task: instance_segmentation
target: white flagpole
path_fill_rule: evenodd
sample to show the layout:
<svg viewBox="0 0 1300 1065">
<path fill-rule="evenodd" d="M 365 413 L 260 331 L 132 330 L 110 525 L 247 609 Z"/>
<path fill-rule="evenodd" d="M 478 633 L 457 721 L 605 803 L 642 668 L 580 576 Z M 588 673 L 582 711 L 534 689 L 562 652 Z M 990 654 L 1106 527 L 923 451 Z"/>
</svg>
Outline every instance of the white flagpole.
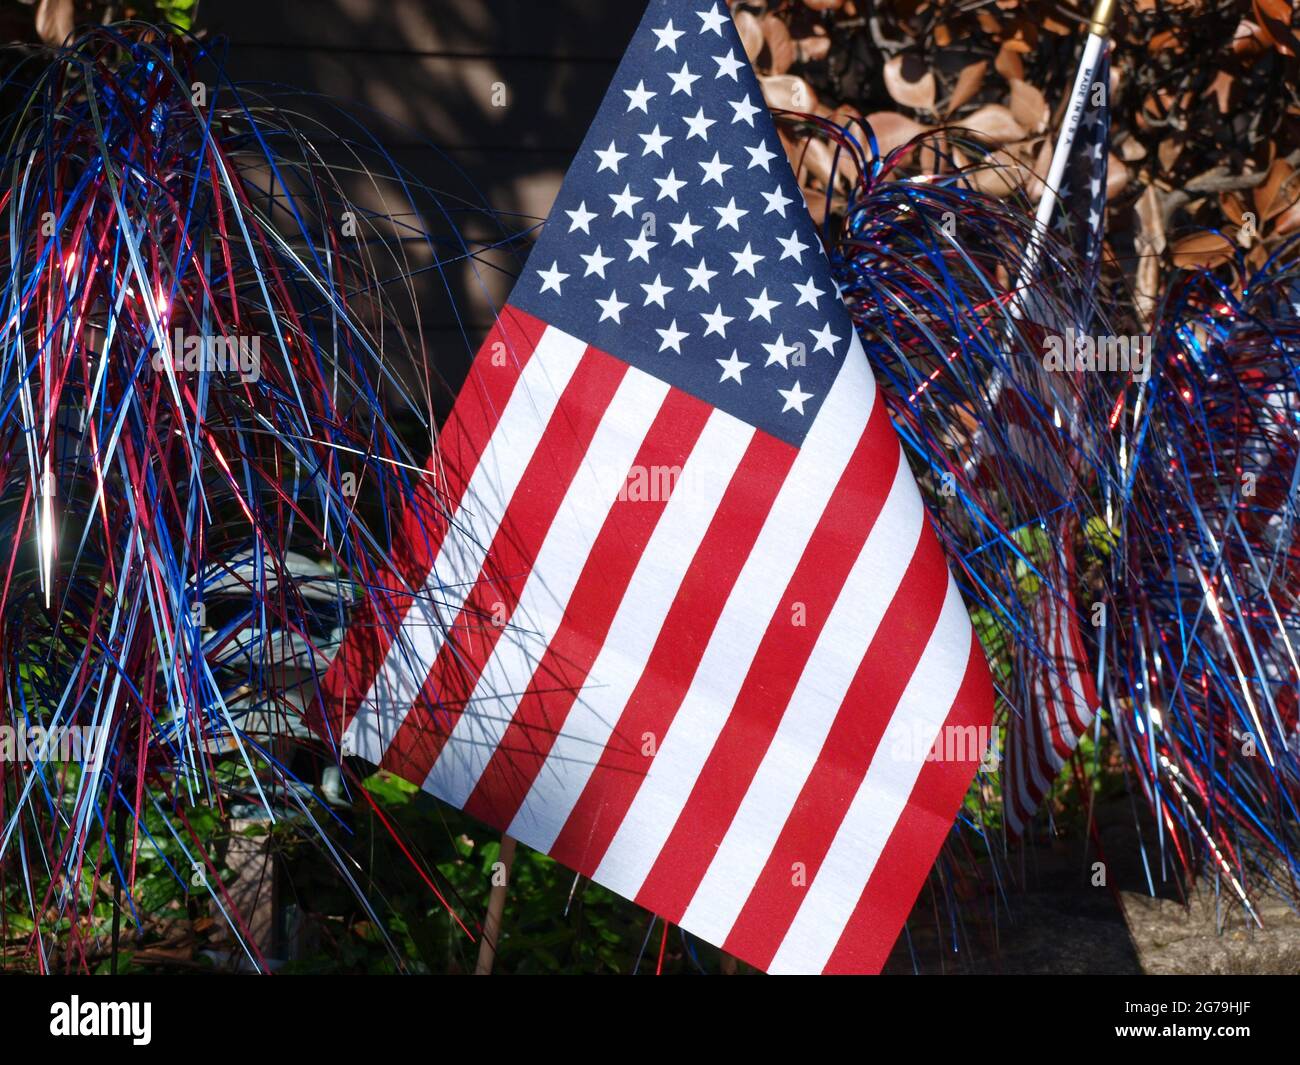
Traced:
<svg viewBox="0 0 1300 1065">
<path fill-rule="evenodd" d="M 1086 106 L 1088 92 L 1100 63 L 1118 0 L 1097 0 L 1089 21 L 1085 47 L 1045 181 L 1045 186 L 1037 208 L 1033 232 L 1018 276 L 1010 309 L 1013 316 L 1020 318 L 1026 289 L 1032 281 L 1041 252 L 1042 241 L 1048 230 L 1058 199 L 1058 192 Z"/>
</svg>

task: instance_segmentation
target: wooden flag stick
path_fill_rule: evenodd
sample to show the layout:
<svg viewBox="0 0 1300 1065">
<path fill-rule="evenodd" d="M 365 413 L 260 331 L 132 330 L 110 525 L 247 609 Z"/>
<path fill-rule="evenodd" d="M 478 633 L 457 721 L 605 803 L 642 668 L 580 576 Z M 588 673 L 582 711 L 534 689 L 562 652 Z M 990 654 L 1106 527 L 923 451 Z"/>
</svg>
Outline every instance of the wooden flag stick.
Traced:
<svg viewBox="0 0 1300 1065">
<path fill-rule="evenodd" d="M 492 885 L 485 917 L 475 975 L 492 975 L 501 924 L 516 847 L 515 838 L 502 834 L 499 861 L 500 869 L 495 865 Z M 504 873 L 498 878 L 497 872 Z"/>
</svg>

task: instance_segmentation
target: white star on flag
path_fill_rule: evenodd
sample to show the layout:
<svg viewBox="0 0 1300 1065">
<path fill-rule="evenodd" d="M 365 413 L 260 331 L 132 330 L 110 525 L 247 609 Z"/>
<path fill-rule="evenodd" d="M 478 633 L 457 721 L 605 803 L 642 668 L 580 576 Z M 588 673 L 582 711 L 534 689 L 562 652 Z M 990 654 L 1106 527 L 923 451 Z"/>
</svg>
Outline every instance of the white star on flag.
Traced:
<svg viewBox="0 0 1300 1065">
<path fill-rule="evenodd" d="M 720 302 L 712 313 L 702 313 L 701 315 L 708 324 L 704 337 L 715 334 L 725 339 L 726 335 L 726 326 L 735 319 L 724 314 Z"/>
<path fill-rule="evenodd" d="M 565 211 L 572 221 L 569 232 L 573 232 L 579 230 L 590 235 L 589 223 L 597 218 L 596 214 L 587 210 L 584 200 L 577 209 Z"/>
<path fill-rule="evenodd" d="M 622 90 L 629 98 L 629 103 L 627 109 L 629 113 L 635 109 L 648 114 L 648 102 L 659 94 L 646 89 L 644 80 L 640 80 L 635 89 Z"/>
<path fill-rule="evenodd" d="M 671 18 L 665 26 L 653 31 L 658 39 L 656 51 L 666 48 L 676 53 L 676 43 L 679 38 L 684 35 L 684 31 L 675 30 Z"/>
<path fill-rule="evenodd" d="M 673 82 L 673 88 L 670 95 L 675 95 L 680 92 L 689 96 L 693 95 L 692 90 L 692 84 L 699 79 L 699 75 L 692 74 L 687 63 L 683 63 L 681 71 L 675 72 L 669 72 L 668 76 Z"/>
<path fill-rule="evenodd" d="M 627 153 L 618 152 L 615 141 L 611 141 L 609 148 L 602 150 L 598 149 L 594 152 L 601 159 L 600 171 L 608 169 L 617 175 L 619 162 L 627 157 Z"/>
<path fill-rule="evenodd" d="M 604 280 L 605 276 L 605 267 L 614 261 L 612 257 L 607 257 L 602 254 L 602 247 L 598 244 L 593 253 L 579 255 L 588 265 L 583 277 L 595 274 Z"/>
<path fill-rule="evenodd" d="M 791 389 L 778 389 L 779 394 L 786 400 L 783 412 L 796 411 L 801 415 L 805 414 L 804 403 L 812 397 L 812 393 L 803 393 L 797 380 Z"/>
<path fill-rule="evenodd" d="M 598 299 L 596 302 L 601 306 L 602 310 L 600 321 L 611 319 L 621 325 L 621 312 L 630 305 L 619 301 L 616 290 L 612 290 L 610 296 L 603 300 Z"/>
<path fill-rule="evenodd" d="M 752 364 L 739 360 L 737 349 L 733 349 L 731 356 L 727 359 L 717 359 L 718 364 L 722 367 L 723 373 L 719 383 L 731 380 L 743 385 L 741 373 Z"/>
<path fill-rule="evenodd" d="M 562 295 L 561 288 L 561 283 L 571 275 L 560 272 L 558 268 L 558 259 L 552 265 L 549 271 L 542 270 L 536 271 L 543 279 L 542 292 L 553 291 L 558 295 Z"/>
<path fill-rule="evenodd" d="M 690 334 L 678 330 L 675 318 L 668 328 L 656 330 L 662 340 L 660 351 L 671 349 L 681 355 L 680 342 Z"/>
<path fill-rule="evenodd" d="M 726 25 L 728 18 L 714 7 L 713 9 L 696 12 L 704 23 L 699 33 L 711 32 L 722 37 L 722 27 Z"/>
<path fill-rule="evenodd" d="M 830 323 L 828 321 L 821 330 L 809 330 L 817 342 L 814 348 L 814 352 L 825 350 L 831 354 L 835 355 L 835 345 L 841 338 L 831 331 Z"/>
<path fill-rule="evenodd" d="M 745 66 L 738 60 L 733 52 L 729 52 L 725 55 L 713 57 L 719 68 L 716 78 L 728 77 L 733 81 L 737 81 L 737 72 Z"/>
</svg>

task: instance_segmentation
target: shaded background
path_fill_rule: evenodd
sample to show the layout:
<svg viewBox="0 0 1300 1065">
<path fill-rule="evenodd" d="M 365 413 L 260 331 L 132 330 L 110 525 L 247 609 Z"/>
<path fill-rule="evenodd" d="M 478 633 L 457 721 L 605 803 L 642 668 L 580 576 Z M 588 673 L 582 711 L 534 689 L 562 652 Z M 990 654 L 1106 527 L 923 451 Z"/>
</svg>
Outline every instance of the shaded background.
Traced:
<svg viewBox="0 0 1300 1065">
<path fill-rule="evenodd" d="M 227 69 L 234 81 L 283 86 L 305 113 L 338 123 L 320 94 L 354 111 L 402 167 L 455 203 L 480 198 L 502 216 L 502 227 L 522 231 L 546 217 L 641 13 L 639 3 L 604 0 L 434 0 L 223 0 L 199 6 L 201 29 L 230 39 Z M 446 381 L 437 405 L 444 410 L 522 264 L 519 250 L 488 250 L 450 268 L 450 293 L 434 278 L 425 278 L 420 300 L 430 355 Z M 469 217 L 461 231 L 470 240 L 491 241 L 493 228 L 485 219 Z M 358 186 L 357 199 L 365 204 L 367 192 Z"/>
</svg>

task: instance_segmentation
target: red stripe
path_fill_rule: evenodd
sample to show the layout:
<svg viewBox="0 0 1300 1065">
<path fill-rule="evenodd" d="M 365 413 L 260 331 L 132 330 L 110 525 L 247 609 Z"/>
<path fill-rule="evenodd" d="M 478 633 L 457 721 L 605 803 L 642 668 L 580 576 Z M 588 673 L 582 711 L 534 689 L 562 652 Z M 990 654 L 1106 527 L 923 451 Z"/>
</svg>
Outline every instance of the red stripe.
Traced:
<svg viewBox="0 0 1300 1065">
<path fill-rule="evenodd" d="M 380 765 L 416 783 L 424 781 L 465 708 L 486 663 L 515 608 L 534 561 L 577 470 L 584 459 L 602 417 L 628 369 L 628 364 L 588 347 L 568 383 L 506 509 L 481 570 L 445 638 L 416 703 L 402 723 Z"/>
<path fill-rule="evenodd" d="M 878 973 L 883 966 L 933 864 L 934 859 L 951 828 L 974 775 L 976 763 L 936 759 L 925 762 L 903 812 L 882 853 L 850 919 L 824 970 L 826 974 Z M 988 727 L 993 699 L 992 682 L 978 639 L 972 634 L 966 673 L 945 724 L 947 728 Z"/>
<path fill-rule="evenodd" d="M 412 502 L 403 511 L 391 561 L 398 571 L 383 571 L 372 580 L 365 599 L 347 628 L 341 647 L 322 683 L 322 704 L 314 706 L 310 716 L 326 713 L 333 736 L 341 735 L 375 680 L 393 639 L 414 599 L 409 590 L 422 587 L 448 525 L 447 518 L 459 505 L 479 459 L 520 376 L 547 327 L 545 323 L 508 305 L 501 313 L 477 356 L 438 441 L 438 450 L 426 466 L 434 475 L 418 480 Z"/>
<path fill-rule="evenodd" d="M 1044 698 L 1031 689 L 1028 693 L 1028 705 L 1019 717 L 1012 716 L 1008 721 L 1010 770 L 1012 775 L 1012 788 L 1008 818 L 1009 835 L 1014 838 L 1021 836 L 1050 786 L 1050 780 L 1056 775 L 1046 760 L 1047 727 L 1045 716 Z M 1026 652 L 1027 664 L 1024 668 L 1026 673 L 1045 676 L 1046 670 L 1039 658 L 1031 652 Z M 1049 782 L 1045 788 L 1040 778 L 1047 778 Z"/>
<path fill-rule="evenodd" d="M 1028 719 L 1022 716 L 1015 729 L 1015 776 L 1014 805 L 1015 835 L 1021 834 L 1027 825 L 1034 808 L 1026 805 L 1024 796 L 1036 804 L 1035 795 L 1037 789 L 1028 767 L 1031 754 L 1031 742 Z"/>
<path fill-rule="evenodd" d="M 1061 628 L 1062 659 L 1063 665 L 1062 678 L 1066 693 L 1065 705 L 1069 728 L 1067 739 L 1067 751 L 1062 757 L 1068 759 L 1077 745 L 1079 737 L 1086 729 L 1084 718 L 1088 708 L 1083 705 L 1084 696 L 1081 690 L 1076 689 L 1071 676 L 1077 670 L 1081 686 L 1085 668 L 1077 649 L 1078 643 L 1076 619 L 1073 607 L 1073 594 L 1067 591 L 1067 602 L 1058 606 L 1059 624 Z"/>
<path fill-rule="evenodd" d="M 666 506 L 667 499 L 627 498 L 616 500 L 602 526 L 565 609 L 564 618 L 542 658 L 504 736 L 466 804 L 465 811 L 492 825 L 508 826 L 531 788 L 606 638 L 633 574 Z M 684 467 L 710 415 L 710 406 L 688 394 L 671 388 L 637 455 L 633 468 L 644 471 Z M 700 456 L 705 464 L 711 456 Z"/>
<path fill-rule="evenodd" d="M 1089 659 L 1078 622 L 1077 617 L 1072 614 L 1071 635 L 1074 657 L 1078 667 L 1081 691 L 1085 703 L 1086 717 L 1082 723 L 1082 730 L 1086 731 L 1095 715 L 1098 704 L 1098 698 L 1095 682 L 1091 674 Z"/>
<path fill-rule="evenodd" d="M 891 751 L 878 752 L 878 745 L 931 638 L 945 601 L 950 578 L 943 553 L 933 532 L 925 524 L 903 578 L 841 705 L 813 768 L 760 875 L 727 938 L 724 949 L 764 969 L 768 968 L 805 896 L 806 888 L 791 882 L 795 862 L 803 863 L 806 884 L 812 884 L 874 757 L 891 758 Z"/>
<path fill-rule="evenodd" d="M 636 901 L 679 923 L 736 813 L 768 749 L 824 625 L 887 498 L 902 455 L 884 403 L 878 400 L 862 435 L 789 580 L 782 599 L 769 623 L 732 709 L 671 832 L 638 893 Z M 795 610 L 802 611 L 802 624 L 795 624 Z"/>
<path fill-rule="evenodd" d="M 644 754 L 647 734 L 662 741 L 691 682 L 728 597 L 797 454 L 796 448 L 760 432 L 756 433 L 737 468 L 676 595 L 646 665 L 585 788 L 550 851 L 552 857 L 587 876 L 594 873 L 634 799 L 654 756 Z"/>
<path fill-rule="evenodd" d="M 1058 532 L 1061 581 L 1068 599 L 1063 604 L 1045 591 L 1038 605 L 1046 622 L 1042 626 L 1048 661 L 1034 660 L 1030 666 L 1042 677 L 1043 695 L 1030 692 L 1030 709 L 1021 721 L 1012 723 L 1013 742 L 1010 747 L 1014 759 L 1009 765 L 1013 787 L 1017 772 L 1025 779 L 1024 799 L 1015 787 L 1008 803 L 1008 821 L 1012 836 L 1019 836 L 1055 781 L 1058 770 L 1050 764 L 1052 751 L 1063 761 L 1070 757 L 1093 717 L 1097 701 L 1095 685 L 1088 667 L 1073 597 L 1074 559 L 1067 522 L 1062 522 Z M 1079 689 L 1075 690 L 1070 673 L 1077 669 Z M 1059 717 L 1063 709 L 1066 721 L 1063 725 Z"/>
<path fill-rule="evenodd" d="M 1046 705 L 1039 709 L 1048 726 L 1051 749 L 1060 757 L 1067 758 L 1070 751 L 1070 745 L 1061 721 L 1061 712 L 1066 706 L 1069 696 L 1068 674 L 1065 659 L 1065 635 L 1062 629 L 1060 608 L 1054 592 L 1044 590 L 1041 601 L 1048 618 L 1048 633 L 1050 641 L 1045 681 Z M 1045 748 L 1043 766 L 1046 775 L 1051 775 L 1049 753 Z M 1065 715 L 1068 720 L 1068 709 Z"/>
</svg>

